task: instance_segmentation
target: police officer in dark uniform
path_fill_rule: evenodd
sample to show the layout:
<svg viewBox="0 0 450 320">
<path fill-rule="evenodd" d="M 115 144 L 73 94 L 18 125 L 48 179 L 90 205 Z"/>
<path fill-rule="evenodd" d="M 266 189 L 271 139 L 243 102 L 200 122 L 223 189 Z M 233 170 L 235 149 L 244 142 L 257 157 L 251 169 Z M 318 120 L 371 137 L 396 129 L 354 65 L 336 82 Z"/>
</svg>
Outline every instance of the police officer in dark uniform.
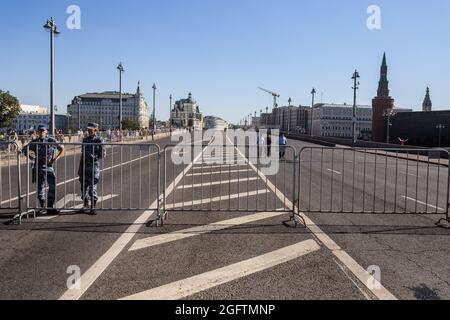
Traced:
<svg viewBox="0 0 450 320">
<path fill-rule="evenodd" d="M 82 198 L 85 207 L 80 211 L 84 213 L 86 209 L 90 208 L 90 214 L 95 216 L 95 210 L 98 199 L 97 194 L 97 187 L 100 177 L 100 160 L 106 156 L 106 151 L 103 145 L 106 142 L 98 135 L 99 125 L 95 123 L 89 123 L 87 128 L 88 132 L 88 137 L 84 138 L 82 142 L 83 144 L 80 165 L 78 173 L 81 186 Z M 89 201 L 91 201 L 91 205 L 89 205 Z"/>
<path fill-rule="evenodd" d="M 48 208 L 47 214 L 52 215 L 60 213 L 57 209 L 54 209 L 56 194 L 56 177 L 53 165 L 59 159 L 64 156 L 64 148 L 57 140 L 52 137 L 48 137 L 48 131 L 46 125 L 40 125 L 38 128 L 38 137 L 34 139 L 27 145 L 23 147 L 23 154 L 33 160 L 32 175 L 32 182 L 35 183 L 37 179 L 38 197 L 41 208 Z M 45 193 L 46 181 L 49 187 L 47 198 Z M 30 150 L 34 154 L 30 156 Z"/>
</svg>

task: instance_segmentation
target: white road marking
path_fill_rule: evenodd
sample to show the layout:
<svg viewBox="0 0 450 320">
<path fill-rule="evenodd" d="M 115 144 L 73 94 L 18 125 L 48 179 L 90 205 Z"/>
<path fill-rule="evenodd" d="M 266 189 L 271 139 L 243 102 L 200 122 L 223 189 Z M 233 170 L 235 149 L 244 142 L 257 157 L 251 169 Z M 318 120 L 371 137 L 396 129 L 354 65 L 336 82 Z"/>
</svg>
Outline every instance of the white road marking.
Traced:
<svg viewBox="0 0 450 320">
<path fill-rule="evenodd" d="M 185 203 L 166 204 L 166 208 L 170 210 L 171 209 L 181 208 L 183 207 L 197 205 L 207 204 L 212 202 L 216 202 L 225 201 L 236 199 L 241 199 L 247 197 L 255 196 L 265 194 L 270 192 L 267 190 L 258 190 L 260 191 L 255 191 L 229 195 L 221 196 L 213 198 L 209 198 L 201 200 L 189 201 L 183 202 Z"/>
<path fill-rule="evenodd" d="M 422 178 L 419 176 L 414 174 L 403 172 L 399 172 L 402 174 L 407 175 L 418 178 Z"/>
<path fill-rule="evenodd" d="M 191 296 L 195 294 L 230 282 L 274 267 L 299 258 L 306 255 L 320 250 L 319 244 L 313 240 L 309 240 L 271 252 L 267 254 L 202 274 L 183 280 L 166 285 L 124 298 L 121 300 L 179 300 Z"/>
<path fill-rule="evenodd" d="M 251 181 L 255 181 L 258 180 L 258 177 L 253 177 L 251 178 L 246 178 L 230 180 L 223 180 L 219 181 L 211 182 L 210 183 L 206 182 L 202 184 L 186 185 L 180 186 L 176 189 L 187 189 L 205 187 L 219 185 L 231 184 L 235 183 Z"/>
<path fill-rule="evenodd" d="M 342 173 L 338 171 L 330 169 L 327 169 L 327 171 L 340 175 L 342 175 Z"/>
<path fill-rule="evenodd" d="M 445 209 L 428 204 L 426 202 L 420 201 L 416 199 L 410 197 L 402 196 L 402 198 L 406 198 L 406 199 L 416 203 L 421 204 L 425 206 L 427 206 L 436 210 L 446 211 L 445 210 Z"/>
<path fill-rule="evenodd" d="M 144 224 L 156 213 L 154 211 L 148 210 L 143 213 L 119 238 L 107 251 L 104 255 L 97 260 L 82 276 L 80 280 L 81 285 L 81 289 L 77 290 L 67 290 L 60 298 L 60 300 L 77 300 L 81 298 L 90 287 L 106 269 L 117 257 L 131 241 Z M 179 174 L 172 184 L 170 184 L 166 190 L 166 194 L 170 195 L 174 189 L 180 182 L 183 178 L 185 172 L 190 170 L 193 166 L 193 162 L 187 166 L 187 169 Z M 159 199 L 158 199 L 150 206 L 153 208 L 157 206 Z M 201 157 L 202 153 L 200 153 L 194 161 Z"/>
<path fill-rule="evenodd" d="M 254 222 L 268 219 L 287 214 L 284 212 L 266 212 L 264 213 L 260 213 L 223 221 L 206 225 L 191 228 L 166 234 L 150 237 L 136 241 L 128 251 L 134 251 L 176 241 L 201 235 L 231 228 L 237 226 Z"/>
<path fill-rule="evenodd" d="M 337 243 L 333 240 L 314 223 L 306 214 L 300 212 L 298 213 L 305 221 L 308 228 L 316 237 L 320 241 L 331 251 L 333 255 L 337 257 L 342 264 L 362 283 L 362 285 L 380 300 L 397 300 L 397 298 L 387 289 L 380 283 L 379 289 L 373 289 L 368 286 L 369 280 L 374 278 L 349 255 L 344 250 L 339 247 Z M 293 207 L 293 203 L 269 180 L 266 177 L 262 172 L 258 171 L 254 165 L 246 159 L 247 163 L 255 170 L 264 181 L 267 181 L 267 185 L 271 191 L 273 191 L 280 200 L 288 207 Z M 244 155 L 237 148 L 236 150 L 244 157 Z M 228 136 L 227 139 L 231 142 Z"/>
<path fill-rule="evenodd" d="M 225 171 L 227 170 L 222 171 L 212 172 L 213 176 L 215 174 L 225 174 L 232 173 L 247 172 L 251 172 L 254 170 L 250 169 L 247 169 L 243 170 L 237 170 Z M 201 173 L 187 174 L 186 177 L 198 176 L 207 175 L 211 175 L 211 172 L 205 172 Z"/>
<path fill-rule="evenodd" d="M 193 168 L 192 170 L 197 170 L 202 169 L 207 170 L 221 168 L 236 167 L 246 165 L 245 161 L 240 164 L 236 164 L 226 165 L 226 167 L 223 165 L 210 166 L 205 164 L 206 165 L 200 166 L 200 165 Z M 198 165 L 197 163 L 196 165 Z"/>
</svg>

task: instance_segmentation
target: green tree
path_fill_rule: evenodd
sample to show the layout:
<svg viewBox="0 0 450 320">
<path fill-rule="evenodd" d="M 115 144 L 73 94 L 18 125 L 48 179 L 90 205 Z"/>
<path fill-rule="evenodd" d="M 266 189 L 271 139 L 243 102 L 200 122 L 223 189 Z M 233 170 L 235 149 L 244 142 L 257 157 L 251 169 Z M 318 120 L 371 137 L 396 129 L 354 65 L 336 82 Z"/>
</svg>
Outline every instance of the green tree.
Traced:
<svg viewBox="0 0 450 320">
<path fill-rule="evenodd" d="M 19 115 L 20 111 L 20 105 L 18 99 L 10 94 L 9 92 L 5 92 L 0 89 L 0 128 L 9 127 L 14 119 Z"/>
<path fill-rule="evenodd" d="M 140 130 L 140 123 L 136 120 L 128 119 L 126 119 L 122 121 L 122 126 L 123 130 Z"/>
</svg>

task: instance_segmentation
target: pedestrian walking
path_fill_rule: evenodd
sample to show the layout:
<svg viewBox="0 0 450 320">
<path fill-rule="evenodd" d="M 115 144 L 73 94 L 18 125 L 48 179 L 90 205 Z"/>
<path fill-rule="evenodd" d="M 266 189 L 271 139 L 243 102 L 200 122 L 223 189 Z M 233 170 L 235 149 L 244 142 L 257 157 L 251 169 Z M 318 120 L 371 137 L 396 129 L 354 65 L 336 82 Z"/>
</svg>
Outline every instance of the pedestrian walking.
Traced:
<svg viewBox="0 0 450 320">
<path fill-rule="evenodd" d="M 267 133 L 267 156 L 270 157 L 271 157 L 271 153 L 272 139 L 272 134 L 270 128 Z"/>
<path fill-rule="evenodd" d="M 279 149 L 280 159 L 284 159 L 286 151 L 287 139 L 283 133 L 281 133 L 279 139 Z"/>
<path fill-rule="evenodd" d="M 98 199 L 97 192 L 97 188 L 100 178 L 100 160 L 106 156 L 106 151 L 103 145 L 105 142 L 99 135 L 99 125 L 95 123 L 89 123 L 87 128 L 88 132 L 88 136 L 83 139 L 82 151 L 79 170 L 78 172 L 81 189 L 82 198 L 84 206 L 81 212 L 85 213 L 88 208 L 90 208 L 90 215 L 96 215 L 95 210 Z"/>
<path fill-rule="evenodd" d="M 51 215 L 55 215 L 60 212 L 54 208 L 56 193 L 56 175 L 53 167 L 56 161 L 64 156 L 64 147 L 54 138 L 48 136 L 48 128 L 44 125 L 40 125 L 38 128 L 37 138 L 32 140 L 27 146 L 24 146 L 23 151 L 24 155 L 33 160 L 32 171 L 32 183 L 37 183 L 38 193 L 38 198 L 41 209 L 39 213 L 42 213 L 44 208 L 47 209 L 47 214 Z M 45 193 L 46 183 L 48 186 L 48 195 Z M 31 150 L 33 154 L 29 154 Z"/>
</svg>

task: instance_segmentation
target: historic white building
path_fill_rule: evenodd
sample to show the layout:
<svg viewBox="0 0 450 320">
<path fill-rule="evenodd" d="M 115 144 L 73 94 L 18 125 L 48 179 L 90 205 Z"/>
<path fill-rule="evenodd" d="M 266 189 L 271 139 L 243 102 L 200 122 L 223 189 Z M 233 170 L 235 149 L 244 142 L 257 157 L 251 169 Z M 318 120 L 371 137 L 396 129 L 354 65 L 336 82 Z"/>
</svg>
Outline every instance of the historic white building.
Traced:
<svg viewBox="0 0 450 320">
<path fill-rule="evenodd" d="M 26 130 L 32 130 L 37 128 L 40 124 L 48 125 L 50 119 L 47 107 L 40 106 L 36 105 L 20 105 L 21 110 L 20 113 L 12 124 L 12 125 L 18 132 L 22 132 Z"/>
<path fill-rule="evenodd" d="M 353 138 L 353 106 L 345 104 L 316 104 L 313 109 L 313 123 L 312 128 L 314 136 L 324 137 Z M 357 126 L 358 138 L 362 138 L 366 135 L 371 133 L 372 129 L 372 107 L 367 105 L 357 105 Z"/>
<path fill-rule="evenodd" d="M 173 127 L 183 128 L 188 129 L 197 129 L 195 130 L 203 129 L 204 125 L 204 120 L 197 103 L 193 98 L 191 93 L 189 93 L 188 98 L 179 100 L 175 102 L 174 108 L 172 109 L 170 122 Z"/>
<path fill-rule="evenodd" d="M 70 127 L 78 130 L 80 122 L 81 128 L 85 128 L 89 122 L 99 123 L 101 130 L 120 128 L 119 116 L 120 118 L 120 92 L 89 93 L 77 96 L 73 99 L 71 104 L 67 108 L 70 119 Z M 122 95 L 122 114 L 123 120 L 131 120 L 138 121 L 141 128 L 148 128 L 150 124 L 149 108 L 142 93 L 139 84 L 135 94 L 126 93 Z"/>
</svg>

